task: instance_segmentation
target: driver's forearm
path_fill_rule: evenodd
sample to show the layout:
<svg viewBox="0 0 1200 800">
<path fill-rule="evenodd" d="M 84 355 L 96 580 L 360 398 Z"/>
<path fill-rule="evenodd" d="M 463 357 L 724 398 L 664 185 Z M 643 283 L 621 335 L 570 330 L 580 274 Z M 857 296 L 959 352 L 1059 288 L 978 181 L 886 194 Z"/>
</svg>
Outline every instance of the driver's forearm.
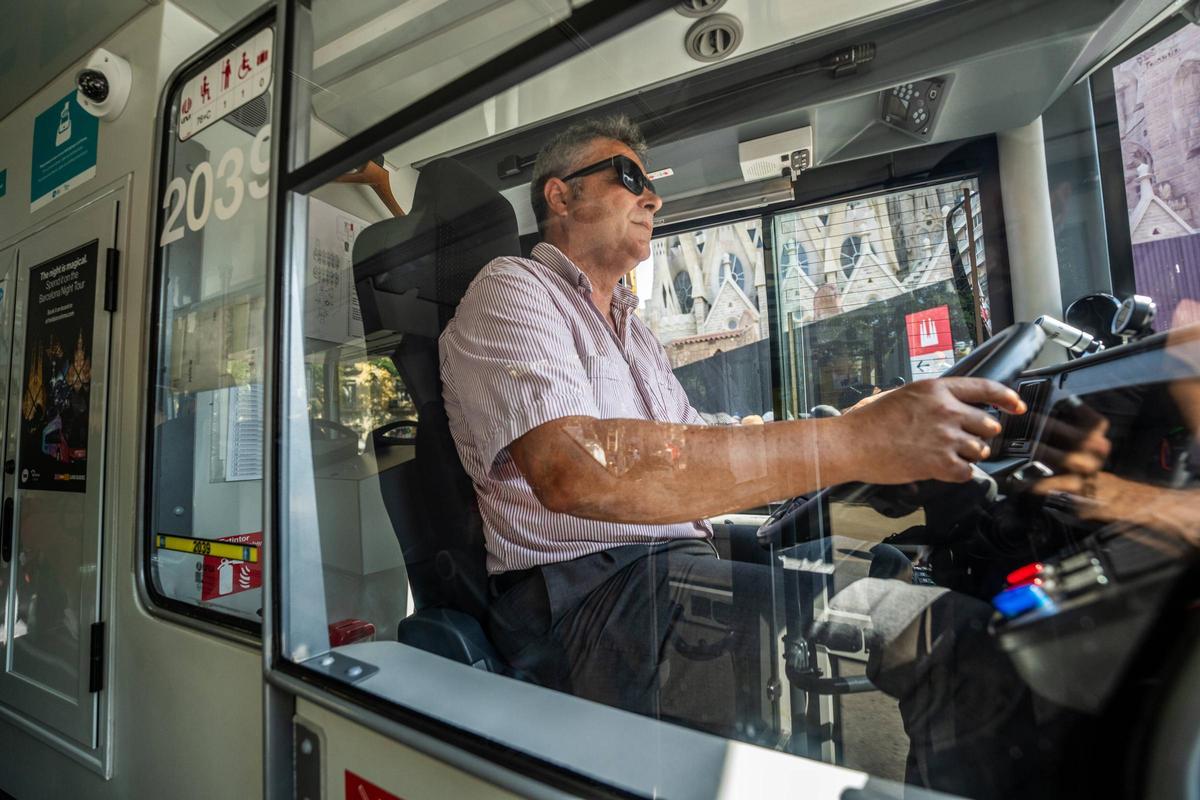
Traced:
<svg viewBox="0 0 1200 800">
<path fill-rule="evenodd" d="M 542 503 L 552 510 L 603 521 L 656 524 L 691 521 L 756 506 L 852 479 L 849 458 L 835 446 L 841 421 L 837 418 L 782 422 L 753 426 L 712 427 L 680 425 L 638 420 L 573 417 L 552 422 L 515 458 Z"/>
</svg>

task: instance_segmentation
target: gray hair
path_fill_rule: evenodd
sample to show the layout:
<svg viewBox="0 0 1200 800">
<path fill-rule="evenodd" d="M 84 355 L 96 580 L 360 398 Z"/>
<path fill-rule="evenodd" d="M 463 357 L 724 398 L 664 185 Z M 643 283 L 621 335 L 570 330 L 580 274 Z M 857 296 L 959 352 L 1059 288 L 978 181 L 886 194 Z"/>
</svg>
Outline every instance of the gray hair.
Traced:
<svg viewBox="0 0 1200 800">
<path fill-rule="evenodd" d="M 550 178 L 563 176 L 586 165 L 579 164 L 582 153 L 596 139 L 611 139 L 625 144 L 645 163 L 648 147 L 638 125 L 623 114 L 609 117 L 584 120 L 569 127 L 559 133 L 539 151 L 534 165 L 531 186 L 531 203 L 538 223 L 539 231 L 543 229 L 548 213 L 548 206 L 545 199 L 544 188 Z"/>
</svg>

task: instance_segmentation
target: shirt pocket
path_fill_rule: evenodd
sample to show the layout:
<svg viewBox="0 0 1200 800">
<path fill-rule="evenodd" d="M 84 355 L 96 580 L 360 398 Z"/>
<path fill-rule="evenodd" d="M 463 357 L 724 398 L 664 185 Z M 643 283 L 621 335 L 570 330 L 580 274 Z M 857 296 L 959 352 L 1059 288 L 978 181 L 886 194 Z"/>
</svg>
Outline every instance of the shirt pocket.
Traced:
<svg viewBox="0 0 1200 800">
<path fill-rule="evenodd" d="M 596 404 L 600 410 L 602 418 L 644 418 L 645 414 L 641 410 L 637 399 L 638 395 L 629 366 L 623 360 L 599 355 L 584 355 L 581 359 L 590 384 Z"/>
<path fill-rule="evenodd" d="M 671 373 L 665 374 L 660 374 L 656 376 L 657 389 L 665 408 L 666 413 L 672 418 L 667 421 L 682 422 L 685 415 L 684 411 L 690 402 L 681 386 L 680 387 Z"/>
</svg>

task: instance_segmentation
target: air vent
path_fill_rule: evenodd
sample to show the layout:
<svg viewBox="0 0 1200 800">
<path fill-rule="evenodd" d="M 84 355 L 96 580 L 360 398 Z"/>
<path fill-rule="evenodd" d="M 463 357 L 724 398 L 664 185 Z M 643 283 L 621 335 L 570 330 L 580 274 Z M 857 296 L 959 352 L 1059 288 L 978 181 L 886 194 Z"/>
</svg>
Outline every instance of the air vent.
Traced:
<svg viewBox="0 0 1200 800">
<path fill-rule="evenodd" d="M 699 20 L 688 31 L 685 37 L 685 50 L 693 59 L 704 62 L 714 62 L 723 59 L 736 50 L 743 38 L 742 24 L 737 18 L 727 14 L 716 14 Z"/>
<path fill-rule="evenodd" d="M 251 134 L 257 134 L 260 128 L 270 122 L 270 92 L 249 101 L 244 105 L 230 112 L 225 119 L 244 131 Z"/>
<path fill-rule="evenodd" d="M 726 0 L 682 0 L 675 7 L 680 14 L 690 17 L 701 17 L 715 12 L 725 4 Z"/>
</svg>

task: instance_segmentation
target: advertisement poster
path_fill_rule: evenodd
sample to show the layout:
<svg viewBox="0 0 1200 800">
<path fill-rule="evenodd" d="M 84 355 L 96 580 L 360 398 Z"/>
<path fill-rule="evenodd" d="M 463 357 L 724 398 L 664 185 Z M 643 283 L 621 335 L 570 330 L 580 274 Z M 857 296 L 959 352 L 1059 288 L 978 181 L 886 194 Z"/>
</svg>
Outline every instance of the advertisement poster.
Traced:
<svg viewBox="0 0 1200 800">
<path fill-rule="evenodd" d="M 27 314 L 19 449 L 20 489 L 83 493 L 86 489 L 92 352 L 98 251 L 97 240 L 31 268 Z"/>
<path fill-rule="evenodd" d="M 949 306 L 943 305 L 934 308 L 906 315 L 906 323 L 912 380 L 919 380 L 937 377 L 954 364 L 954 350 L 950 324 Z"/>
<path fill-rule="evenodd" d="M 77 102 L 76 93 L 72 91 L 36 117 L 34 123 L 31 170 L 31 211 L 36 211 L 53 200 L 94 177 L 96 173 L 99 129 L 99 120 L 86 112 Z"/>
</svg>

